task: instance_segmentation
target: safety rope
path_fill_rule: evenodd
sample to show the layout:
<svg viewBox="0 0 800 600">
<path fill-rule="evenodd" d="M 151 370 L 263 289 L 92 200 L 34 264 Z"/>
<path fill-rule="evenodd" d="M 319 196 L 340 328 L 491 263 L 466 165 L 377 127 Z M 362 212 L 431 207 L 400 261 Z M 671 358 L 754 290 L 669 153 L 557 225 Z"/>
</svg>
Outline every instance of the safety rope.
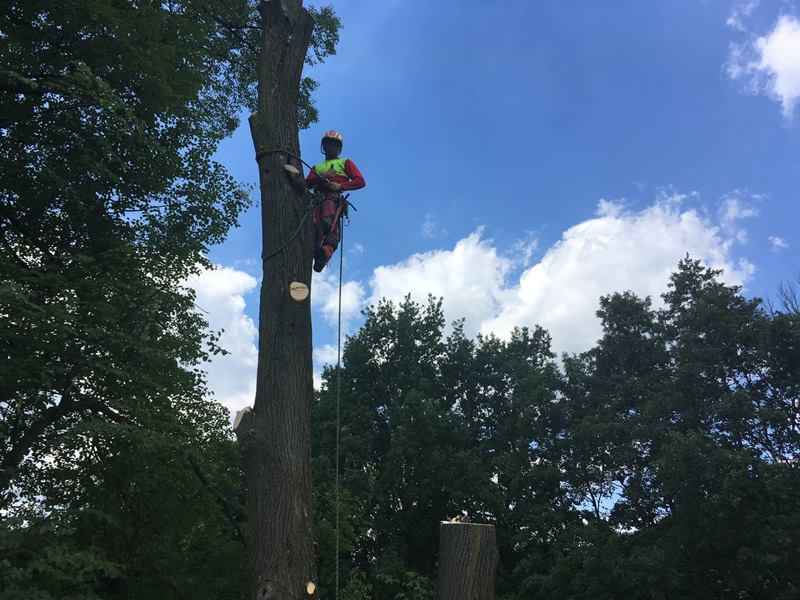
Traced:
<svg viewBox="0 0 800 600">
<path fill-rule="evenodd" d="M 300 233 L 308 218 L 311 214 L 313 210 L 319 202 L 317 195 L 311 192 L 305 192 L 311 196 L 309 203 L 309 205 L 296 229 L 279 248 L 263 257 L 262 255 L 262 261 L 266 261 L 271 259 L 283 252 Z"/>
<path fill-rule="evenodd" d="M 262 150 L 257 152 L 255 158 L 257 162 L 264 156 L 279 153 L 283 153 L 299 161 L 309 169 L 309 170 L 314 168 L 307 163 L 299 156 L 293 153 L 286 149 L 282 148 L 277 148 L 273 149 Z"/>
<path fill-rule="evenodd" d="M 343 260 L 344 252 L 344 214 L 339 213 L 335 225 L 339 227 L 340 242 L 339 247 L 340 255 L 338 293 L 337 362 L 336 418 L 335 479 L 335 597 L 338 600 L 340 587 L 340 453 L 341 407 L 341 355 L 342 309 Z M 266 261 L 283 252 L 302 230 L 304 224 L 319 200 L 316 194 L 311 194 L 309 206 L 295 231 L 279 248 L 266 256 L 262 256 L 262 260 Z M 283 153 L 299 161 L 309 169 L 314 169 L 300 157 L 284 149 L 271 149 L 261 151 L 256 154 L 256 161 L 267 155 L 277 153 Z M 345 211 L 351 205 L 355 211 L 355 206 L 348 202 L 347 197 L 339 199 Z"/>
<path fill-rule="evenodd" d="M 309 204 L 299 224 L 287 240 L 274 251 L 266 255 L 262 255 L 262 261 L 266 261 L 271 259 L 285 251 L 292 242 L 301 232 L 307 220 L 314 208 L 321 204 L 324 194 L 307 190 L 304 194 L 309 196 Z M 256 155 L 256 161 L 258 161 L 264 156 L 277 153 L 282 153 L 294 158 L 306 166 L 310 171 L 314 168 L 306 162 L 300 157 L 287 150 L 282 148 L 259 151 Z M 358 209 L 347 200 L 347 195 L 342 199 L 345 211 L 349 206 L 356 210 Z"/>
<path fill-rule="evenodd" d="M 335 466 L 336 470 L 335 483 L 335 534 L 336 540 L 335 581 L 335 598 L 338 600 L 340 587 L 340 427 L 341 416 L 340 412 L 341 400 L 341 341 L 342 319 L 342 291 L 344 244 L 344 223 L 342 218 L 339 225 L 340 243 L 340 263 L 339 267 L 338 314 L 337 349 L 337 383 L 336 406 L 336 451 Z"/>
</svg>

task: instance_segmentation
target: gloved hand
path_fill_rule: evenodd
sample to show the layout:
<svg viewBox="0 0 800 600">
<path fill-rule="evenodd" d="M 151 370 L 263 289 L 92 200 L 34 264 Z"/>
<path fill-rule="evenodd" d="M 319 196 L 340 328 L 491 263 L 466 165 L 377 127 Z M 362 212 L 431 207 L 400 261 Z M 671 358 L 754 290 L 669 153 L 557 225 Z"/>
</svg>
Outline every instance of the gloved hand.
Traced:
<svg viewBox="0 0 800 600">
<path fill-rule="evenodd" d="M 329 180 L 327 174 L 323 175 L 320 175 L 320 180 L 316 187 L 324 191 L 341 191 L 341 185 L 337 183 L 333 182 Z"/>
</svg>

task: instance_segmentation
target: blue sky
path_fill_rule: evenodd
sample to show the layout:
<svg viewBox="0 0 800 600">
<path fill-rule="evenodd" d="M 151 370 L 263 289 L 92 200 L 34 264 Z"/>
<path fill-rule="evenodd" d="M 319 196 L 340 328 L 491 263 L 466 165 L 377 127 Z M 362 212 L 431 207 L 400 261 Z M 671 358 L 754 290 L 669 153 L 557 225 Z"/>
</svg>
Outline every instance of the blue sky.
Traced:
<svg viewBox="0 0 800 600">
<path fill-rule="evenodd" d="M 343 22 L 338 54 L 310 72 L 321 84 L 316 96 L 321 121 L 300 136 L 304 159 L 317 162 L 320 132 L 334 127 L 345 133 L 345 155 L 353 159 L 365 175 L 367 187 L 351 196 L 359 209 L 345 235 L 346 316 L 350 330 L 359 325 L 358 309 L 382 296 L 442 294 L 448 318 L 468 317 L 468 331 L 504 334 L 514 325 L 541 323 L 552 330 L 557 350 L 577 351 L 591 344 L 599 332 L 593 313 L 599 294 L 622 288 L 656 296 L 665 288 L 668 272 L 686 251 L 726 270 L 727 281 L 744 284 L 747 294 L 775 298 L 779 283 L 800 277 L 800 241 L 796 233 L 800 215 L 800 54 L 800 7 L 794 2 L 676 0 L 662 3 L 622 0 L 615 2 L 480 0 L 395 1 L 339 0 L 334 5 Z M 222 268 L 195 281 L 200 305 L 210 306 L 212 326 L 224 327 L 235 356 L 209 368 L 212 387 L 232 409 L 245 404 L 253 382 L 260 244 L 258 206 L 254 206 L 225 243 L 211 251 L 211 259 Z M 316 366 L 331 358 L 333 293 L 331 274 L 314 282 Z M 222 144 L 217 156 L 241 182 L 255 182 L 257 175 L 249 134 L 245 125 Z M 237 372 L 236 385 L 221 381 L 223 373 Z"/>
</svg>

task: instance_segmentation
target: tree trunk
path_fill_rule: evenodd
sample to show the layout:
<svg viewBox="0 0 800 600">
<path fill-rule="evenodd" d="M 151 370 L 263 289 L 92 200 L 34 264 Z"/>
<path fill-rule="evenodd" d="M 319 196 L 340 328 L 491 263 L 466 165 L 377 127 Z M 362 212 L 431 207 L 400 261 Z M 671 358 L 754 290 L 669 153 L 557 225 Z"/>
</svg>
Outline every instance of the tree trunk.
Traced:
<svg viewBox="0 0 800 600">
<path fill-rule="evenodd" d="M 495 527 L 491 525 L 452 522 L 442 522 L 440 528 L 439 585 L 439 600 L 495 600 L 495 576 L 498 557 L 496 543 Z"/>
<path fill-rule="evenodd" d="M 259 111 L 250 117 L 250 126 L 259 169 L 262 227 L 262 257 L 263 277 L 260 299 L 257 387 L 245 468 L 247 478 L 249 583 L 246 597 L 252 600 L 294 600 L 315 598 L 308 583 L 316 581 L 311 506 L 310 416 L 313 393 L 311 316 L 309 299 L 298 303 L 289 296 L 289 282 L 311 283 L 312 235 L 310 218 L 291 241 L 307 210 L 306 201 L 290 184 L 282 165 L 292 161 L 280 148 L 299 156 L 297 105 L 302 70 L 313 28 L 313 19 L 298 0 L 272 0 L 259 5 L 264 29 L 259 71 Z"/>
</svg>

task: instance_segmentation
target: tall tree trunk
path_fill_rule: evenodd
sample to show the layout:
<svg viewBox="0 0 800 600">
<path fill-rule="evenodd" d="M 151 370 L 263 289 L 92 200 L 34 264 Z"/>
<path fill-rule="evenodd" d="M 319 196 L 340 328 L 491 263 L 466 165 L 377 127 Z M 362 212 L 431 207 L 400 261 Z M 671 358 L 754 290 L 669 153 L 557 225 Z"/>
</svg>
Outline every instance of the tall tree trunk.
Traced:
<svg viewBox="0 0 800 600">
<path fill-rule="evenodd" d="M 289 295 L 289 283 L 296 280 L 310 286 L 312 251 L 310 218 L 284 250 L 269 259 L 269 255 L 282 247 L 298 228 L 307 208 L 304 198 L 291 186 L 282 166 L 290 160 L 281 148 L 299 156 L 297 105 L 302 70 L 313 28 L 313 19 L 303 7 L 302 0 L 272 0 L 260 4 L 263 27 L 263 42 L 259 68 L 259 111 L 250 117 L 251 132 L 258 162 L 261 196 L 263 278 L 260 297 L 259 350 L 257 385 L 246 469 L 247 476 L 249 527 L 248 553 L 250 576 L 247 597 L 253 600 L 294 600 L 314 598 L 309 585 L 316 578 L 311 508 L 310 416 L 313 393 L 310 301 L 296 302 Z"/>
<path fill-rule="evenodd" d="M 439 583 L 439 600 L 494 600 L 496 569 L 498 558 L 495 529 L 492 525 L 452 522 L 441 522 L 440 529 Z"/>
</svg>

